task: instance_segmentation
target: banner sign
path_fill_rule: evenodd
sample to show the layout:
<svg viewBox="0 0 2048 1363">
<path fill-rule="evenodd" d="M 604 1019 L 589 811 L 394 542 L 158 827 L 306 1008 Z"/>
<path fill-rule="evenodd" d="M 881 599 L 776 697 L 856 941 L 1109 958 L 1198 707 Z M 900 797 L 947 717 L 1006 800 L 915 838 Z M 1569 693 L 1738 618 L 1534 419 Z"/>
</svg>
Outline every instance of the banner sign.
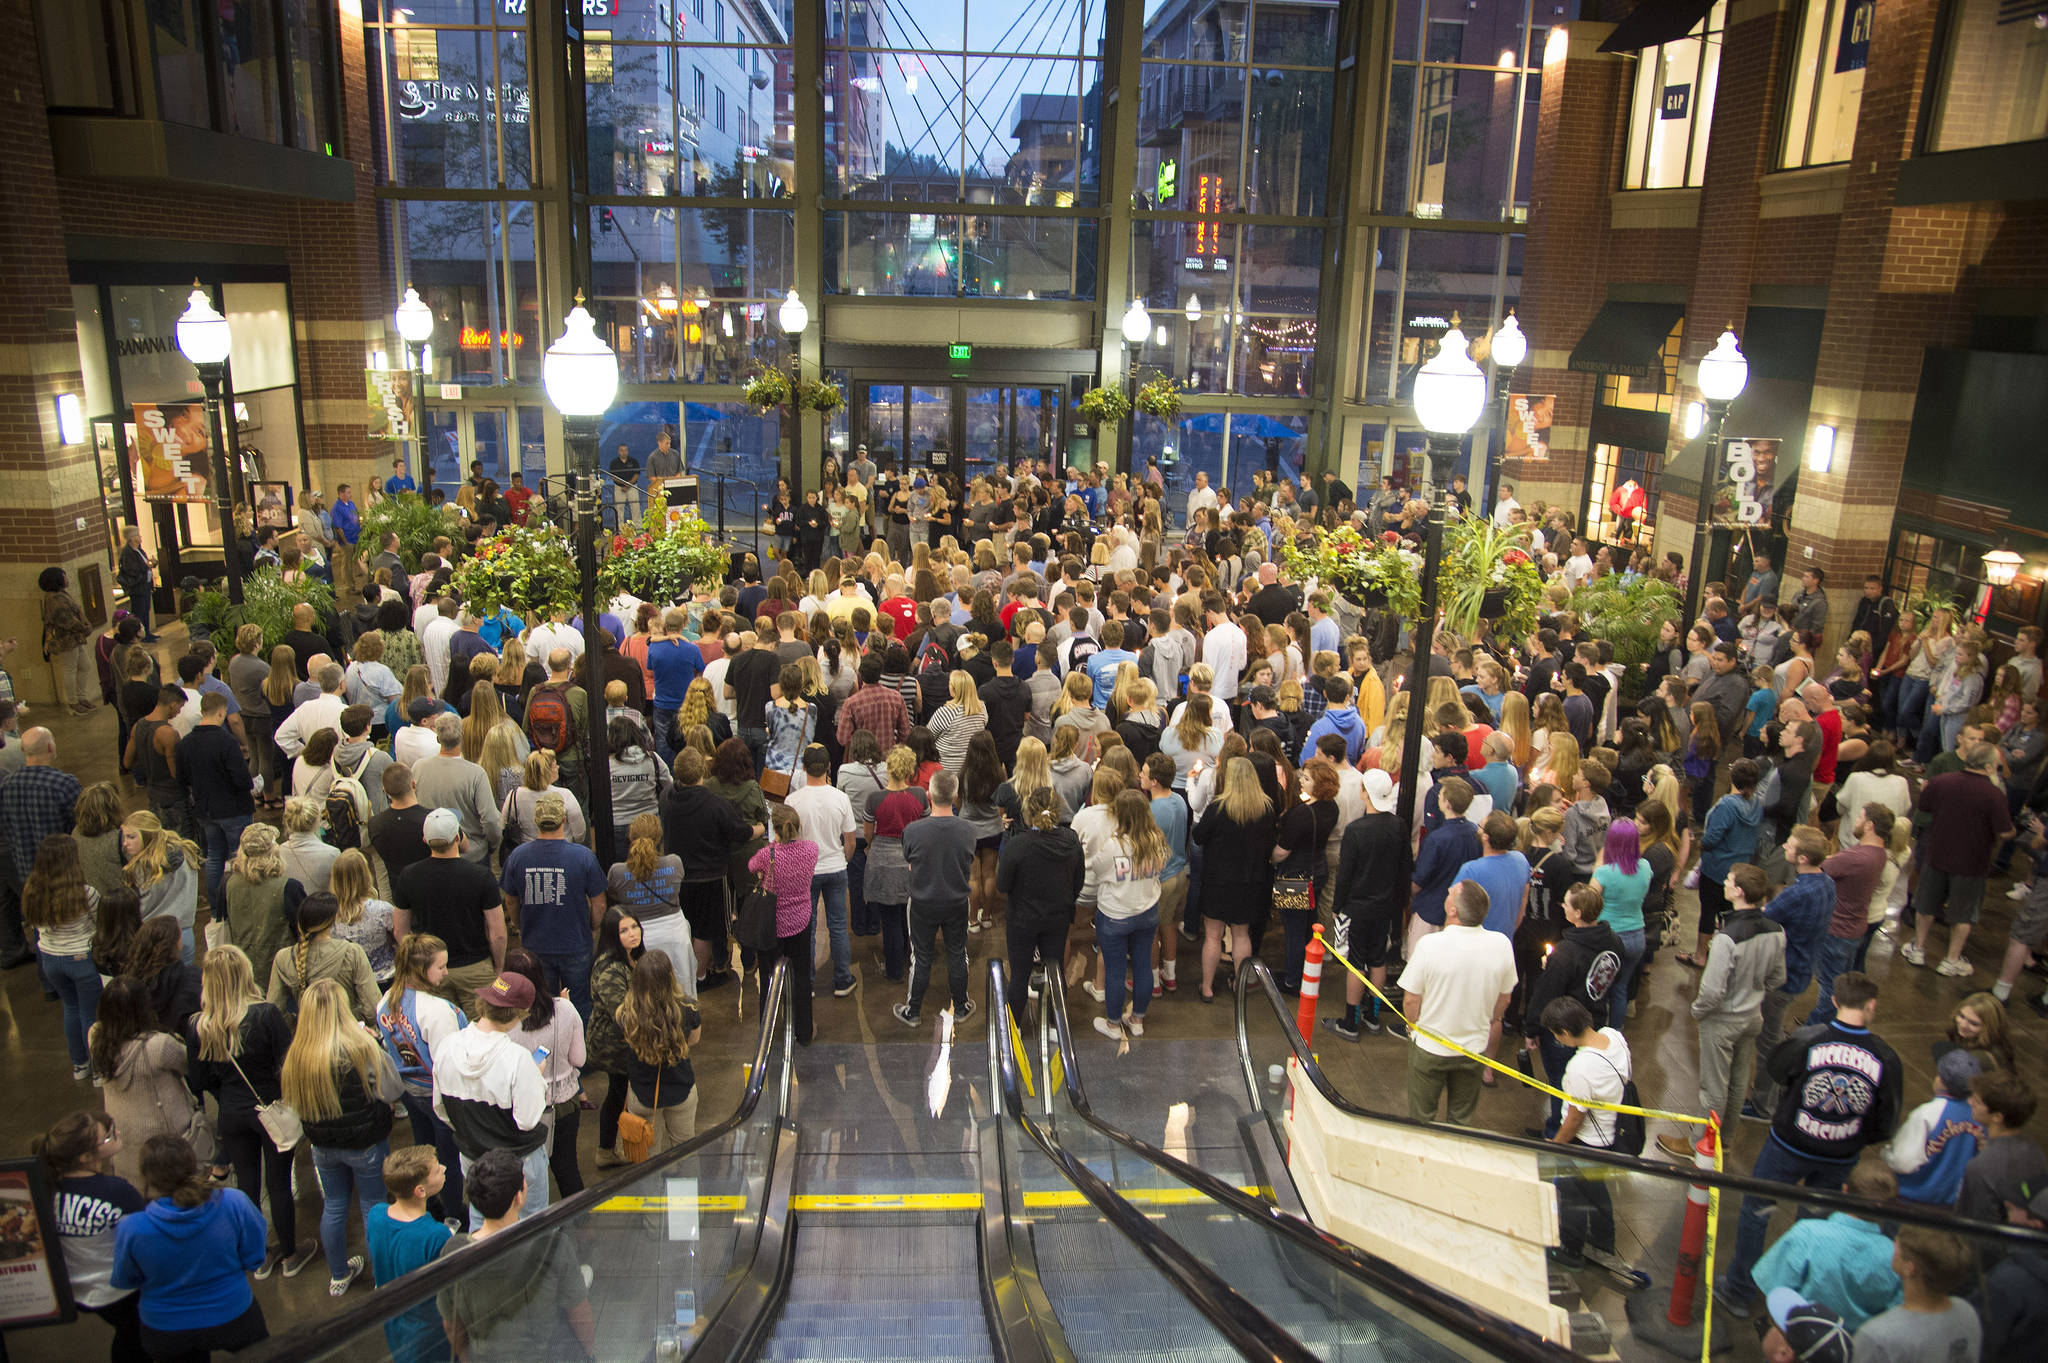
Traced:
<svg viewBox="0 0 2048 1363">
<path fill-rule="evenodd" d="M 202 402 L 187 403 L 139 403 L 134 405 L 134 435 L 135 481 L 144 500 L 154 502 L 208 502 L 210 467 L 207 413 Z"/>
<path fill-rule="evenodd" d="M 1740 438 L 1726 440 L 1724 466 L 1727 488 L 1725 499 L 1717 497 L 1716 518 L 1723 524 L 1739 527 L 1759 526 L 1768 521 L 1781 441 L 1776 438 Z"/>
<path fill-rule="evenodd" d="M 413 416 L 413 376 L 410 370 L 368 369 L 366 373 L 367 396 L 371 414 L 366 426 L 366 435 L 368 439 L 395 442 L 408 442 L 415 439 Z"/>
<path fill-rule="evenodd" d="M 1875 0 L 1851 0 L 1841 25 L 1835 57 L 1834 71 L 1838 73 L 1864 69 L 1867 61 L 1874 11 Z"/>
<path fill-rule="evenodd" d="M 1691 88 L 1690 83 L 1664 86 L 1662 93 L 1661 118 L 1665 120 L 1679 120 L 1688 117 Z"/>
<path fill-rule="evenodd" d="M 0 1161 L 0 1329 L 63 1323 L 75 1319 L 75 1308 L 54 1214 L 51 1192 L 37 1160 Z"/>
<path fill-rule="evenodd" d="M 1515 395 L 1510 398 L 1510 410 L 1505 435 L 1504 458 L 1529 461 L 1547 461 L 1549 457 L 1550 430 L 1556 395 Z"/>
</svg>

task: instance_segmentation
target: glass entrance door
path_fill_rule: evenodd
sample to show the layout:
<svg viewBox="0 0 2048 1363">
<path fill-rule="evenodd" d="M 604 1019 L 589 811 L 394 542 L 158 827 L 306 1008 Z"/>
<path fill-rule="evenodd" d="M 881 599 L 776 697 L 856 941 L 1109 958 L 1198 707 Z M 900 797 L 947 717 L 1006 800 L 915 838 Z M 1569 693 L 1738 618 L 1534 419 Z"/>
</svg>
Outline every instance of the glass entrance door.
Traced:
<svg viewBox="0 0 2048 1363">
<path fill-rule="evenodd" d="M 1059 416 L 1063 390 L 1053 385 L 1014 386 L 961 383 L 919 386 L 881 383 L 856 383 L 852 440 L 866 444 L 877 463 L 907 451 L 910 465 L 923 467 L 934 447 L 954 452 L 954 470 L 969 479 L 1021 459 L 1059 458 Z"/>
<path fill-rule="evenodd" d="M 931 452 L 935 448 L 957 453 L 956 426 L 956 404 L 960 393 L 957 385 L 947 385 L 936 387 L 911 387 L 909 395 L 906 452 L 911 465 L 929 465 Z"/>
</svg>

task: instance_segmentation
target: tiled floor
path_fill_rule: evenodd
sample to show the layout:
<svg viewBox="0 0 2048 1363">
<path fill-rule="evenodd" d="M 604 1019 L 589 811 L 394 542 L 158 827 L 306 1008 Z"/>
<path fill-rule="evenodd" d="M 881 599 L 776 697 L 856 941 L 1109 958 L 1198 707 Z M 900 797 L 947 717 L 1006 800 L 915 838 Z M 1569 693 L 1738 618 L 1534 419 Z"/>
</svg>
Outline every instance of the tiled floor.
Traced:
<svg viewBox="0 0 2048 1363">
<path fill-rule="evenodd" d="M 817 1042 L 800 1061 L 796 1108 L 805 1155 L 804 1178 L 824 1189 L 891 1191 L 892 1181 L 928 1188 L 965 1178 L 972 1167 L 972 1119 L 987 1111 L 984 1035 L 978 1017 L 962 1028 L 947 1065 L 951 1086 L 938 1118 L 931 1116 L 938 1049 L 931 1025 L 909 1032 L 888 1011 L 902 993 L 882 976 L 878 938 L 855 939 L 863 989 L 843 1001 L 822 990 L 816 1004 Z M 1226 995 L 1209 1007 L 1197 1001 L 1195 949 L 1184 945 L 1182 986 L 1154 1004 L 1145 1036 L 1123 1056 L 1086 1026 L 1093 1002 L 1074 990 L 1084 1073 L 1097 1109 L 1147 1140 L 1162 1141 L 1169 1103 L 1192 1102 L 1191 1149 L 1210 1151 L 1220 1174 L 1237 1173 L 1235 1121 L 1246 1105 L 1232 1045 L 1233 1015 Z M 56 1116 L 96 1101 L 95 1091 L 70 1080 L 56 1005 L 45 1000 L 30 969 L 0 975 L 1 1144 L 18 1153 Z M 1876 1026 L 1906 1062 L 1908 1102 L 1927 1097 L 1932 1078 L 1931 1047 L 1960 998 L 1992 980 L 2011 907 L 2000 885 L 1988 897 L 1985 922 L 1970 942 L 1975 981 L 1950 980 L 1900 962 L 1883 940 L 1872 951 L 1870 969 L 1885 989 Z M 1629 1035 L 1645 1102 L 1690 1109 L 1696 1089 L 1694 1031 L 1686 1010 L 1695 976 L 1666 955 L 1651 975 Z M 704 1091 L 698 1120 L 706 1126 L 732 1109 L 754 1044 L 757 998 L 730 987 L 706 996 L 706 1029 L 695 1063 Z M 606 1254 L 589 1231 L 601 1330 L 661 1317 L 643 1302 L 626 1309 L 639 1284 L 714 1281 L 723 1269 L 706 1263 L 701 1274 L 642 1253 Z M 1405 1110 L 1402 1043 L 1371 1037 L 1353 1047 L 1319 1035 L 1316 1049 L 1340 1089 L 1368 1106 Z M 1617 1190 L 1624 1249 L 1652 1269 L 1661 1295 L 1682 1209 L 1666 1184 Z M 86 718 L 36 716 L 56 732 L 63 764 L 89 782 L 114 775 L 115 720 L 104 710 Z M 274 1332 L 336 1310 L 317 1264 L 296 1280 L 258 1283 L 256 1292 Z M 17 1332 L 6 1341 L 10 1358 L 71 1363 L 105 1349 L 105 1329 L 89 1321 L 58 1329 Z M 1540 1119 L 1538 1097 L 1506 1083 L 1482 1096 L 1478 1121 L 1514 1133 Z M 2048 1093 L 2048 1027 L 2021 1005 L 2012 1016 L 2022 1073 Z M 1261 1073 L 1282 1051 L 1276 1021 L 1255 1015 L 1252 1035 Z M 1732 1136 L 1731 1168 L 1747 1168 L 1763 1128 L 1743 1122 Z M 1618 1294 L 1587 1279 L 1588 1303 L 1622 1328 Z M 301 1223 L 309 1237 L 319 1215 L 310 1170 L 302 1160 Z M 971 940 L 974 968 L 1002 944 L 1000 933 L 982 933 Z M 595 1121 L 585 1117 L 580 1140 L 585 1171 L 594 1173 Z M 1735 1332 L 1739 1357 L 1755 1356 L 1747 1328 Z M 1332 998 L 1340 986 L 1334 968 L 1325 979 Z M 1733 1206 L 1724 1209 L 1723 1230 L 1733 1233 Z M 1267 941 L 1269 957 L 1280 947 L 1277 931 Z"/>
</svg>

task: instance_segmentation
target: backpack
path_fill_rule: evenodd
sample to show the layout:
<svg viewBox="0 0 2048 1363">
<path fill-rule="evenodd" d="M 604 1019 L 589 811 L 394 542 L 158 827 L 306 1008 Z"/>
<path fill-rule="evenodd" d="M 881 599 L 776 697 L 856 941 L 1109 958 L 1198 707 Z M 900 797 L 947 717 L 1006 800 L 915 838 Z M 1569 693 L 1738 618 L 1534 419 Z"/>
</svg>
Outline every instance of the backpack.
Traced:
<svg viewBox="0 0 2048 1363">
<path fill-rule="evenodd" d="M 577 736 L 574 715 L 565 690 L 558 687 L 543 686 L 534 688 L 528 699 L 525 714 L 528 735 L 534 747 L 548 749 L 560 754 L 570 752 Z"/>
<path fill-rule="evenodd" d="M 366 751 L 353 772 L 344 772 L 337 760 L 325 802 L 325 813 L 327 825 L 326 842 L 341 850 L 364 847 L 367 824 L 371 817 L 371 803 L 359 778 L 371 755 Z"/>
<path fill-rule="evenodd" d="M 1610 1149 L 1616 1152 L 1634 1156 L 1643 1153 L 1646 1141 L 1646 1122 L 1640 1111 L 1641 1098 L 1636 1084 L 1631 1076 L 1624 1079 L 1621 1105 L 1638 1111 L 1615 1114 L 1615 1134 Z M 1619 1068 L 1603 1055 L 1612 1069 L 1620 1076 Z"/>
</svg>

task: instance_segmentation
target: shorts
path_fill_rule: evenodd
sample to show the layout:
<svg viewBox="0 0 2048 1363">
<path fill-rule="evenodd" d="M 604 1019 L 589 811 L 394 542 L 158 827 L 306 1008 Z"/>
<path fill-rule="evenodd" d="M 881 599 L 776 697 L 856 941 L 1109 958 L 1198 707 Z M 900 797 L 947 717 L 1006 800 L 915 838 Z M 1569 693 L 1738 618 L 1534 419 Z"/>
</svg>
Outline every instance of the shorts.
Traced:
<svg viewBox="0 0 2048 1363">
<path fill-rule="evenodd" d="M 978 838 L 975 844 L 975 849 L 977 853 L 984 851 L 999 851 L 1004 836 L 999 833 L 994 835 Z"/>
<path fill-rule="evenodd" d="M 1972 925 L 1978 920 L 1986 884 L 1986 877 L 1955 875 L 1923 864 L 1914 901 L 1915 913 L 1932 914 L 1937 921 L 1952 926 Z"/>
<path fill-rule="evenodd" d="M 1357 914 L 1337 913 L 1334 917 L 1336 951 L 1360 969 L 1382 969 L 1392 955 L 1400 921 L 1399 909 L 1391 907 L 1385 910 Z"/>
<path fill-rule="evenodd" d="M 2028 896 L 2016 914 L 2009 929 L 2009 940 L 2020 942 L 2030 948 L 2037 950 L 2048 944 L 2048 875 L 2036 880 Z"/>
<path fill-rule="evenodd" d="M 715 943 L 724 939 L 726 918 L 727 883 L 723 878 L 693 882 L 685 881 L 679 887 L 680 908 L 690 924 L 692 938 Z"/>
<path fill-rule="evenodd" d="M 1161 928 L 1175 928 L 1181 923 L 1185 913 L 1190 878 L 1188 872 L 1184 871 L 1161 881 L 1158 906 Z"/>
</svg>

